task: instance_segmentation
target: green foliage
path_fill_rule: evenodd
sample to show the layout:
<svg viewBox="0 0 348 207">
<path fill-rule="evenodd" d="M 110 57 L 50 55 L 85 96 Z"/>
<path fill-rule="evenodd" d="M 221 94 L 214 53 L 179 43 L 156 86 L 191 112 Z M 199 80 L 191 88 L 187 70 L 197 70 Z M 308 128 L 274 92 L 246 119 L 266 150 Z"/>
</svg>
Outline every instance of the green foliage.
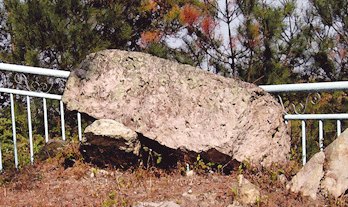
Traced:
<svg viewBox="0 0 348 207">
<path fill-rule="evenodd" d="M 196 160 L 193 164 L 193 168 L 195 172 L 199 173 L 214 172 L 214 171 L 221 172 L 223 166 L 221 164 L 212 162 L 206 162 L 201 158 L 200 154 L 198 154 Z"/>
<path fill-rule="evenodd" d="M 312 36 L 318 48 L 313 55 L 315 63 L 314 65 L 314 69 L 323 73 L 322 76 L 327 79 L 332 81 L 337 80 L 347 80 L 348 69 L 347 67 L 348 59 L 346 53 L 347 53 L 348 35 L 348 13 L 347 9 L 348 1 L 334 0 L 325 1 L 319 0 L 310 0 L 311 5 L 310 9 L 311 13 L 310 14 L 319 21 L 315 21 L 311 22 L 312 32 Z"/>
<path fill-rule="evenodd" d="M 10 44 L 9 50 L 2 50 L 0 56 L 2 60 L 7 62 L 67 70 L 71 70 L 75 67 L 84 59 L 87 54 L 104 49 L 110 49 L 114 48 L 128 50 L 141 50 L 139 43 L 145 31 L 163 31 L 167 30 L 165 34 L 176 32 L 182 27 L 177 19 L 169 22 L 174 23 L 169 27 L 167 12 L 179 5 L 183 5 L 190 2 L 198 6 L 202 4 L 200 1 L 173 1 L 169 0 L 162 2 L 156 2 L 157 6 L 152 5 L 150 1 L 128 1 L 114 0 L 110 1 L 96 0 L 87 1 L 63 0 L 56 1 L 42 0 L 4 0 L 4 9 L 0 15 L 0 19 L 3 25 L 2 35 Z M 185 57 L 177 52 L 173 57 L 178 56 Z M 152 49 L 155 54 L 157 49 Z M 178 18 L 180 15 L 173 15 Z"/>
<path fill-rule="evenodd" d="M 18 159 L 18 163 L 20 168 L 23 166 L 31 163 L 30 155 L 29 131 L 28 124 L 27 109 L 25 104 L 23 104 L 20 96 L 15 96 L 14 109 L 15 115 L 16 137 Z M 14 168 L 15 165 L 14 160 L 14 149 L 12 127 L 12 121 L 10 107 L 2 107 L 0 122 L 0 136 L 3 165 L 4 170 Z M 45 132 L 42 105 L 42 99 L 31 98 L 31 113 L 33 145 L 33 149 L 34 155 L 37 155 L 43 147 L 45 143 Z M 48 118 L 49 140 L 56 139 L 62 139 L 61 134 L 61 125 L 59 112 L 52 109 L 59 108 L 59 101 L 47 100 Z M 76 113 L 68 112 L 70 113 L 65 113 L 66 124 L 65 122 L 66 130 L 65 132 L 67 140 L 78 140 Z M 89 117 L 83 116 L 85 121 L 81 123 L 84 128 L 85 126 L 92 121 Z M 66 154 L 67 161 L 71 161 L 75 158 L 75 154 Z"/>
<path fill-rule="evenodd" d="M 116 194 L 116 192 L 115 191 L 111 191 L 109 194 L 109 199 L 104 201 L 102 205 L 102 206 L 106 207 L 116 205 L 118 205 L 118 203 L 116 199 L 115 200 Z"/>
<path fill-rule="evenodd" d="M 1 135 L 0 136 L 3 165 L 3 169 L 10 168 L 14 168 L 14 149 L 12 129 L 12 124 L 11 119 L 7 118 L 0 118 L 0 131 Z M 16 139 L 17 146 L 18 162 L 19 166 L 30 164 L 30 151 L 29 138 L 27 129 L 28 125 L 26 116 L 24 114 L 16 116 L 16 129 L 17 134 Z M 43 136 L 34 133 L 33 138 L 33 153 L 37 153 L 41 150 L 43 146 L 44 140 Z"/>
<path fill-rule="evenodd" d="M 34 66 L 42 66 L 52 68 L 57 67 L 63 70 L 68 70 L 72 67 L 76 66 L 88 53 L 98 50 L 102 44 L 97 37 L 92 31 L 91 12 L 81 1 L 74 1 L 64 0 L 58 1 L 40 0 L 42 1 L 32 0 L 23 1 L 15 0 L 5 0 L 4 3 L 7 15 L 7 33 L 10 34 L 12 47 L 9 54 L 3 54 L 4 57 L 8 57 L 6 61 L 21 64 L 28 64 Z M 93 46 L 92 48 L 84 43 L 88 42 Z"/>
</svg>

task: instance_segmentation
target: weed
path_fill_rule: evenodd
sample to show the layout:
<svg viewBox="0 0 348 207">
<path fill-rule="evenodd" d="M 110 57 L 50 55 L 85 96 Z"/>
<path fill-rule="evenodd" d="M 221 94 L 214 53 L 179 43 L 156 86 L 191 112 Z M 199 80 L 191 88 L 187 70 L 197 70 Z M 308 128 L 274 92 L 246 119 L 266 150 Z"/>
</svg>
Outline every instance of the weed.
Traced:
<svg viewBox="0 0 348 207">
<path fill-rule="evenodd" d="M 238 190 L 232 187 L 229 187 L 232 192 L 232 196 L 235 197 L 239 196 L 238 195 Z"/>
<path fill-rule="evenodd" d="M 238 168 L 238 173 L 241 174 L 242 174 L 244 170 L 243 169 L 243 165 L 241 163 Z"/>
<path fill-rule="evenodd" d="M 102 203 L 102 206 L 104 207 L 108 207 L 114 205 L 118 205 L 118 202 L 116 200 L 112 199 L 111 200 L 107 200 Z"/>
<path fill-rule="evenodd" d="M 271 173 L 271 178 L 272 180 L 276 180 L 277 178 L 277 172 L 276 172 L 272 170 L 270 171 Z"/>
<path fill-rule="evenodd" d="M 127 206 L 127 203 L 125 199 L 123 197 L 122 200 L 122 204 L 125 206 Z"/>
<path fill-rule="evenodd" d="M 200 154 L 198 154 L 196 160 L 193 164 L 193 168 L 197 173 L 202 174 L 207 173 L 207 172 L 211 173 L 215 171 L 216 171 L 220 172 L 223 167 L 222 165 L 218 163 L 210 162 L 206 163 L 201 157 Z"/>
<path fill-rule="evenodd" d="M 260 204 L 260 196 L 257 196 L 256 199 L 255 203 L 257 203 L 255 204 L 259 206 Z"/>
<path fill-rule="evenodd" d="M 92 168 L 92 172 L 94 175 L 95 177 L 97 175 L 98 171 L 98 169 L 94 168 Z"/>
<path fill-rule="evenodd" d="M 112 190 L 109 194 L 109 198 L 112 199 L 114 199 L 116 195 L 117 194 L 113 191 Z"/>
</svg>

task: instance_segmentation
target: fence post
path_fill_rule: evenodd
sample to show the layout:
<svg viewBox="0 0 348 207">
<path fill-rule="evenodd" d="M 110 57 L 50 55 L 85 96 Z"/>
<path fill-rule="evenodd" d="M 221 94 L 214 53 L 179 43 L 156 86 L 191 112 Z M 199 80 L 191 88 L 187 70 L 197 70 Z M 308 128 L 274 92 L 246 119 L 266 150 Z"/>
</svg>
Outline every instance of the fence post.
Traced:
<svg viewBox="0 0 348 207">
<path fill-rule="evenodd" d="M 306 163 L 306 121 L 304 120 L 302 120 L 302 155 L 303 167 Z"/>
<path fill-rule="evenodd" d="M 338 119 L 337 122 L 337 137 L 341 135 L 341 120 Z"/>
<path fill-rule="evenodd" d="M 323 151 L 323 138 L 324 140 L 323 135 L 323 120 L 319 120 L 319 143 L 320 151 Z"/>
<path fill-rule="evenodd" d="M 78 126 L 78 133 L 79 141 L 82 141 L 82 137 L 81 122 L 81 113 L 79 112 L 77 112 L 77 116 Z"/>
<path fill-rule="evenodd" d="M 44 118 L 44 122 L 45 134 L 45 138 L 46 144 L 49 140 L 48 139 L 48 126 L 47 113 L 47 109 L 46 98 L 43 98 L 43 104 Z"/>
<path fill-rule="evenodd" d="M 14 94 L 10 93 L 11 110 L 12 125 L 13 137 L 14 152 L 15 164 L 15 168 L 18 169 L 18 162 L 17 147 L 16 130 L 15 116 L 14 105 L 14 100 L 13 95 Z"/>
<path fill-rule="evenodd" d="M 64 109 L 63 102 L 64 101 L 60 100 L 60 104 L 61 120 L 61 124 L 62 136 L 62 140 L 66 141 L 64 140 L 66 140 L 65 135 L 65 126 L 64 113 Z"/>
<path fill-rule="evenodd" d="M 27 96 L 27 106 L 28 122 L 29 135 L 30 151 L 30 156 L 31 164 L 33 164 L 34 158 L 33 147 L 33 143 L 32 128 L 31 115 L 30 98 L 31 97 Z"/>
</svg>

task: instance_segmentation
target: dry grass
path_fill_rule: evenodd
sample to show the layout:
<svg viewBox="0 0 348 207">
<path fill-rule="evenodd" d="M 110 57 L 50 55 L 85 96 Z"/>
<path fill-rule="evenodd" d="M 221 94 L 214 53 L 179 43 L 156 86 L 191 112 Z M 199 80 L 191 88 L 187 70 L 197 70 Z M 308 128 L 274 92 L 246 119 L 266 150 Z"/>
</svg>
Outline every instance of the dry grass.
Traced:
<svg viewBox="0 0 348 207">
<path fill-rule="evenodd" d="M 261 189 L 261 199 L 253 206 L 347 206 L 348 197 L 344 196 L 338 200 L 320 197 L 316 202 L 287 191 L 284 184 L 279 181 L 279 175 L 283 174 L 289 179 L 297 172 L 297 165 L 295 164 L 285 169 L 280 170 L 276 168 L 266 171 L 262 169 L 253 169 L 244 165 L 227 175 L 216 173 L 203 173 L 190 176 L 183 176 L 180 169 L 167 171 L 153 167 L 149 169 L 129 169 L 125 171 L 112 169 L 101 169 L 83 162 L 75 144 L 70 144 L 67 151 L 58 154 L 53 157 L 37 162 L 32 166 L 24 166 L 21 171 L 8 172 L 0 175 L 0 206 L 134 206 L 140 202 L 172 201 L 183 206 L 229 206 L 238 196 L 233 187 L 236 181 L 237 174 L 241 173 Z"/>
</svg>

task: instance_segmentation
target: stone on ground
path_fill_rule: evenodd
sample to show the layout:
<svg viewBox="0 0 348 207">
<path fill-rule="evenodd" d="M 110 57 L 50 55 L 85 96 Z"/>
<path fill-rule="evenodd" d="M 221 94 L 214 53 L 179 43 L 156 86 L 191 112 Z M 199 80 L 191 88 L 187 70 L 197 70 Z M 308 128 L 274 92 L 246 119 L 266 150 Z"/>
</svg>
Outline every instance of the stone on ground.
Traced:
<svg viewBox="0 0 348 207">
<path fill-rule="evenodd" d="M 287 155 L 290 149 L 290 139 L 288 127 L 284 122 L 282 108 L 275 98 L 257 86 L 231 78 L 225 78 L 194 67 L 155 57 L 149 54 L 116 50 L 105 50 L 89 55 L 70 75 L 63 96 L 63 101 L 69 110 L 76 110 L 89 115 L 97 119 L 111 119 L 119 122 L 134 131 L 155 142 L 181 153 L 191 154 L 195 157 L 198 153 L 206 160 L 223 164 L 229 162 L 232 157 L 239 162 L 246 161 L 254 165 L 270 166 L 271 163 L 286 164 L 288 160 Z"/>
<path fill-rule="evenodd" d="M 85 129 L 81 143 L 80 147 L 83 155 L 87 159 L 95 159 L 91 161 L 97 164 L 103 164 L 106 162 L 105 164 L 121 165 L 124 167 L 132 163 L 137 163 L 138 158 L 140 151 L 141 146 L 137 133 L 128 128 L 121 123 L 113 120 L 107 119 L 103 119 L 95 121 Z"/>
<path fill-rule="evenodd" d="M 303 195 L 316 199 L 319 189 L 324 195 L 328 196 L 329 194 L 335 197 L 336 199 L 347 192 L 348 186 L 348 128 L 334 141 L 326 148 L 325 147 L 324 152 L 320 152 L 314 155 L 304 167 L 295 175 L 287 186 L 287 188 L 296 193 L 300 192 Z"/>
<path fill-rule="evenodd" d="M 332 195 L 337 198 L 346 192 L 348 188 L 348 130 L 345 130 L 341 135 L 324 150 L 325 154 L 326 162 L 324 166 L 325 170 L 325 175 L 324 179 L 321 184 L 322 189 L 323 189 Z"/>
<path fill-rule="evenodd" d="M 325 156 L 324 152 L 317 152 L 307 163 L 292 179 L 288 184 L 286 188 L 291 190 L 291 191 L 296 193 L 301 192 L 303 196 L 308 196 L 315 200 L 320 186 L 320 182 L 322 178 L 324 175 L 323 165 L 325 160 Z"/>
<path fill-rule="evenodd" d="M 249 204 L 251 205 L 256 203 L 259 198 L 260 200 L 260 193 L 259 189 L 242 175 L 239 175 L 237 179 L 238 179 L 238 187 L 239 185 L 238 193 L 239 201 L 240 201 L 244 204 Z"/>
</svg>

